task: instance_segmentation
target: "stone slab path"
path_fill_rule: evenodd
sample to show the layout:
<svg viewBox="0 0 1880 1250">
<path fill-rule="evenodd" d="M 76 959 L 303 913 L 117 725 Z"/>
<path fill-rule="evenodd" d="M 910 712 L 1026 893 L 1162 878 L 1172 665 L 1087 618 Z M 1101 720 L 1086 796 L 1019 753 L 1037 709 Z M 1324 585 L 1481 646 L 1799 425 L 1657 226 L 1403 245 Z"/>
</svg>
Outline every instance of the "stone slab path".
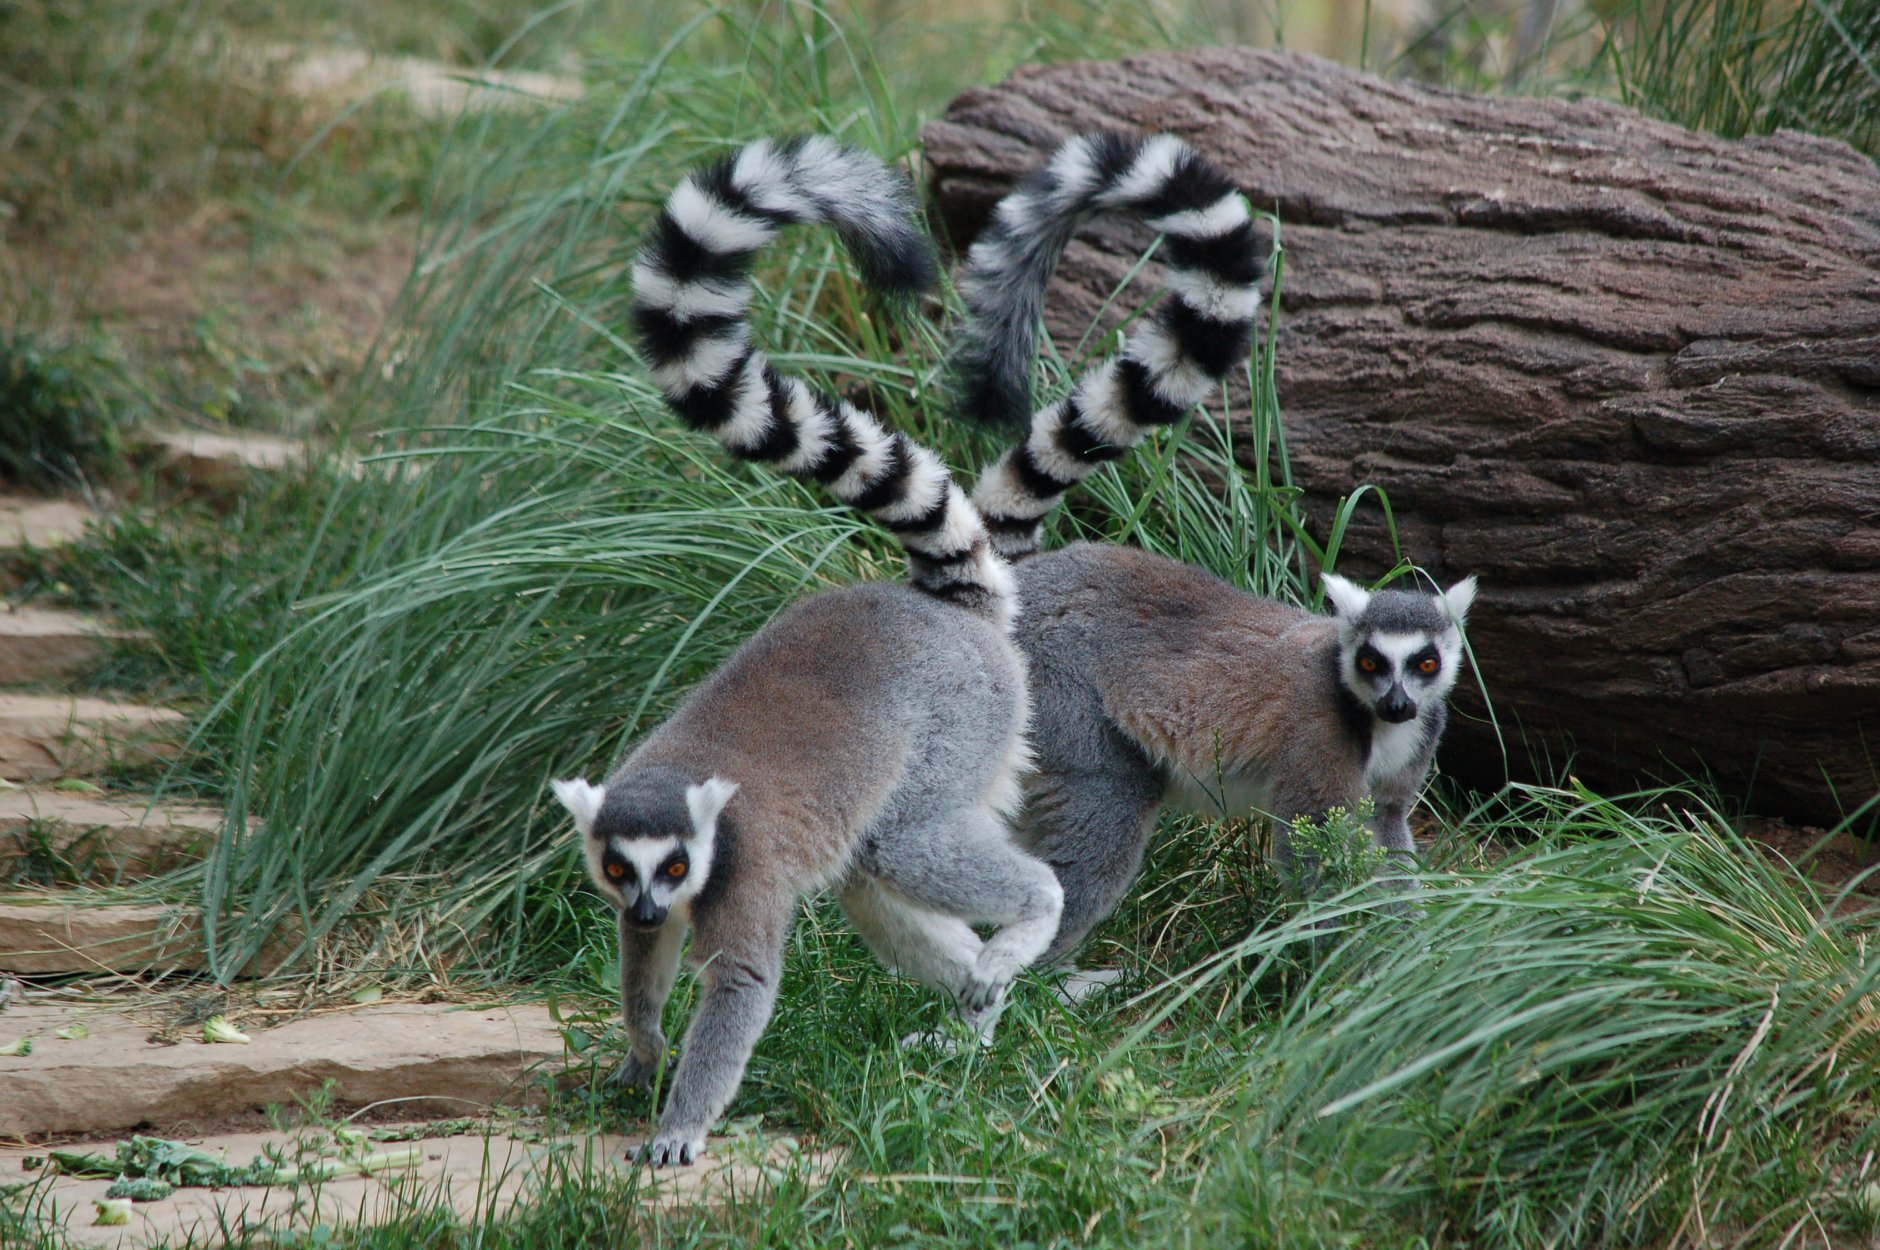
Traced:
<svg viewBox="0 0 1880 1250">
<path fill-rule="evenodd" d="M 0 682 L 7 684 L 41 684 L 67 678 L 99 660 L 109 642 L 129 636 L 89 617 L 75 613 L 49 609 L 0 605 Z"/>
<path fill-rule="evenodd" d="M 98 772 L 114 763 L 135 766 L 174 757 L 187 722 L 180 712 L 99 698 L 0 692 L 0 779 L 15 783 Z"/>
<path fill-rule="evenodd" d="M 431 1004 L 385 1004 L 326 1011 L 268 1028 L 265 1015 L 236 1013 L 230 1019 L 252 1039 L 248 1044 L 210 1044 L 201 1040 L 200 1021 L 174 1028 L 160 998 L 71 1003 L 38 996 L 0 1013 L 0 1046 L 24 1035 L 34 1041 L 30 1056 L 0 1059 L 0 1139 L 52 1134 L 126 1132 L 140 1125 L 204 1127 L 318 1094 L 330 1080 L 335 1103 L 349 1108 L 388 1103 L 415 1114 L 466 1115 L 497 1105 L 525 1106 L 540 1097 L 539 1079 L 563 1070 L 564 1040 L 546 1008 L 536 1005 L 465 1007 Z M 59 1040 L 56 1033 L 82 1023 L 90 1035 L 81 1040 Z"/>
<path fill-rule="evenodd" d="M 369 1176 L 349 1176 L 297 1186 L 178 1189 L 169 1199 L 134 1204 L 127 1226 L 97 1227 L 94 1204 L 112 1182 L 47 1175 L 32 1195 L 42 1225 L 62 1227 L 71 1245 L 126 1250 L 158 1245 L 220 1245 L 225 1231 L 284 1233 L 323 1224 L 338 1230 L 387 1222 L 397 1216 L 447 1206 L 466 1222 L 508 1213 L 519 1197 L 569 1177 L 636 1179 L 641 1202 L 695 1206 L 760 1196 L 794 1168 L 817 1173 L 829 1164 L 825 1157 L 800 1152 L 790 1138 L 713 1138 L 707 1157 L 695 1167 L 655 1172 L 636 1168 L 626 1160 L 643 1138 L 609 1135 L 515 1136 L 494 1122 L 486 1132 L 370 1144 L 373 1151 L 415 1151 L 411 1164 Z M 242 1166 L 271 1147 L 291 1161 L 298 1151 L 322 1145 L 322 1132 L 297 1134 L 245 1133 L 183 1139 Z M 24 1169 L 24 1161 L 44 1150 L 0 1149 L 0 1187 L 44 1173 Z M 111 1155 L 114 1142 L 59 1147 Z"/>
<path fill-rule="evenodd" d="M 0 552 L 31 548 L 45 550 L 68 544 L 82 534 L 86 525 L 93 519 L 93 512 L 68 500 L 0 496 Z"/>
<path fill-rule="evenodd" d="M 358 100 L 389 91 L 403 95 L 417 112 L 428 116 L 450 118 L 468 109 L 525 107 L 545 102 L 578 100 L 585 91 L 579 78 L 545 72 L 466 68 L 410 56 L 375 56 L 362 50 L 273 44 L 256 50 L 263 59 L 285 68 L 285 89 L 298 97 L 336 101 Z"/>
<path fill-rule="evenodd" d="M 12 870 L 19 861 L 39 852 L 56 856 L 64 867 L 90 880 L 110 883 L 146 876 L 190 860 L 219 834 L 225 821 L 220 808 L 170 799 L 153 804 L 140 797 L 21 787 L 0 789 L 0 875 Z"/>
<path fill-rule="evenodd" d="M 42 890 L 12 890 L 0 896 L 0 972 L 23 976 L 100 975 L 148 970 L 161 971 L 193 970 L 202 966 L 193 918 L 179 909 Z M 7 1113 L 0 1108 L 0 1124 Z"/>
</svg>

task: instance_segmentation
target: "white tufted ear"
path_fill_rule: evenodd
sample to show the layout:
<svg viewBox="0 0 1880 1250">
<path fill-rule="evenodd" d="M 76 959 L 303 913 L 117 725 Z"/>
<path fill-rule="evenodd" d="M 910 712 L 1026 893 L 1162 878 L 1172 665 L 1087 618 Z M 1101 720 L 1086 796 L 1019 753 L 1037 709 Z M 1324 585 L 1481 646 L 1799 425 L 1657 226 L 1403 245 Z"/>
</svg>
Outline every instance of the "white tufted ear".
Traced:
<svg viewBox="0 0 1880 1250">
<path fill-rule="evenodd" d="M 1334 609 L 1335 615 L 1342 619 L 1355 621 L 1370 603 L 1371 593 L 1352 582 L 1333 573 L 1326 572 L 1321 574 L 1321 584 Z"/>
<path fill-rule="evenodd" d="M 557 798 L 571 814 L 579 832 L 585 837 L 592 834 L 594 824 L 603 803 L 605 790 L 580 779 L 552 780 L 551 786 Z"/>
<path fill-rule="evenodd" d="M 1477 581 L 1475 576 L 1471 575 L 1447 589 L 1440 596 L 1447 611 L 1457 625 L 1463 624 L 1476 595 Z"/>
<path fill-rule="evenodd" d="M 738 784 L 713 775 L 702 783 L 688 787 L 685 796 L 693 825 L 695 838 L 708 838 L 715 833 L 716 823 L 725 806 L 740 788 Z"/>
</svg>

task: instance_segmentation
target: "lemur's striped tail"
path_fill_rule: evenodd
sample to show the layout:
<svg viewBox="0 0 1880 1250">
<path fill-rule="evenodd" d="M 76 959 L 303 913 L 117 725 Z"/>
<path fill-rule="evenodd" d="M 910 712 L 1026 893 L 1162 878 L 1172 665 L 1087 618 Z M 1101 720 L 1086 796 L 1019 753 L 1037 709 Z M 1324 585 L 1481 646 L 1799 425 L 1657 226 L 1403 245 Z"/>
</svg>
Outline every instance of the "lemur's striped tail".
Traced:
<svg viewBox="0 0 1880 1250">
<path fill-rule="evenodd" d="M 1016 561 L 1040 546 L 1043 520 L 1066 492 L 1104 463 L 1128 453 L 1155 427 L 1174 424 L 1247 358 L 1264 266 L 1248 203 L 1223 170 L 1171 135 L 1140 139 L 1101 132 L 1072 138 L 1000 203 L 986 232 L 972 247 L 960 284 L 972 318 L 953 357 L 954 391 L 966 417 L 1015 424 L 1030 414 L 1028 379 L 1047 280 L 1078 225 L 1090 214 L 1107 211 L 1133 212 L 1163 234 L 1169 299 L 1130 335 L 1123 353 L 1084 373 L 1068 396 L 1031 414 L 1029 437 L 1003 455 L 982 478 L 973 496 L 1002 556 Z"/>
<path fill-rule="evenodd" d="M 913 586 L 1006 623 L 1013 609 L 1012 572 L 996 554 L 980 516 L 934 455 L 840 398 L 817 393 L 800 379 L 779 374 L 752 343 L 750 273 L 754 254 L 786 224 L 828 224 L 840 235 L 870 288 L 887 297 L 912 295 L 933 285 L 937 272 L 932 243 L 915 221 L 915 200 L 909 181 L 873 155 L 819 136 L 779 143 L 760 141 L 690 174 L 670 196 L 634 265 L 634 321 L 640 348 L 672 409 L 688 426 L 716 437 L 734 456 L 823 484 L 837 499 L 882 521 L 907 549 Z"/>
</svg>

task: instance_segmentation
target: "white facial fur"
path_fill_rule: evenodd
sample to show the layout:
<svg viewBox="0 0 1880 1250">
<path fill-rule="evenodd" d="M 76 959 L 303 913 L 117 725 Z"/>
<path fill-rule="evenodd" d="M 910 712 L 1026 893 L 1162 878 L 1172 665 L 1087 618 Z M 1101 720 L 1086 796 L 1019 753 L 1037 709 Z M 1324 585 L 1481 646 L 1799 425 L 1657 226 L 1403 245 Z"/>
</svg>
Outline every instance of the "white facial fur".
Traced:
<svg viewBox="0 0 1880 1250">
<path fill-rule="evenodd" d="M 1370 592 L 1342 577 L 1328 572 L 1321 575 L 1321 583 L 1334 609 L 1335 614 L 1342 622 L 1355 622 L 1370 601 Z"/>
<path fill-rule="evenodd" d="M 1462 653 L 1461 630 L 1476 593 L 1476 578 L 1469 576 L 1434 596 L 1438 610 L 1454 623 L 1441 631 L 1365 632 L 1360 629 L 1359 619 L 1372 602 L 1372 593 L 1342 577 L 1326 572 L 1321 580 L 1337 621 L 1341 641 L 1340 671 L 1345 685 L 1370 707 L 1391 682 L 1400 681 L 1418 703 L 1446 699 L 1457 678 Z M 1440 657 L 1440 670 L 1430 679 L 1411 671 L 1410 657 L 1432 644 Z M 1378 674 L 1364 674 L 1357 668 L 1357 652 L 1366 643 L 1385 663 Z"/>
<path fill-rule="evenodd" d="M 593 836 L 595 823 L 605 798 L 605 788 L 578 779 L 552 782 L 552 790 L 572 816 L 583 845 L 587 870 L 596 887 L 619 907 L 629 906 L 649 887 L 654 902 L 666 909 L 688 901 L 699 893 L 710 875 L 719 817 L 738 789 L 737 783 L 714 777 L 686 789 L 686 801 L 693 828 L 689 837 L 614 839 L 607 843 Z M 603 858 L 609 849 L 631 866 L 630 878 L 615 882 L 606 875 Z M 688 865 L 686 875 L 675 881 L 664 874 L 661 867 L 683 847 Z"/>
<path fill-rule="evenodd" d="M 604 799 L 604 788 L 594 786 L 582 779 L 552 780 L 551 788 L 558 799 L 571 814 L 580 833 L 585 836 L 592 833 L 593 825 Z"/>
</svg>

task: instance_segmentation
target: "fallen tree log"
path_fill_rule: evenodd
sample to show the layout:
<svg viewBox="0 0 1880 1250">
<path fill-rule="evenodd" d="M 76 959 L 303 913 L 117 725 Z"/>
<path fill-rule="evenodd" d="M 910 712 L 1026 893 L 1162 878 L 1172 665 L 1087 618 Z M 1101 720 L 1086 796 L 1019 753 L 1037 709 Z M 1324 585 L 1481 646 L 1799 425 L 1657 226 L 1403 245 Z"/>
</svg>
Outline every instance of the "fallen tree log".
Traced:
<svg viewBox="0 0 1880 1250">
<path fill-rule="evenodd" d="M 1764 811 L 1828 821 L 1880 791 L 1880 171 L 1846 144 L 1790 132 L 1733 142 L 1697 134 L 1607 103 L 1481 97 L 1386 81 L 1310 58 L 1223 49 L 1024 70 L 1002 84 L 966 93 L 922 133 L 938 218 L 956 246 L 971 241 L 997 198 L 1067 135 L 1101 126 L 1171 131 L 1223 162 L 1258 207 L 1277 213 L 1286 249 L 1277 371 L 1293 475 L 1321 528 L 1341 498 L 1368 481 L 1387 492 L 1404 554 L 1444 579 L 1474 571 L 1483 581 L 1470 633 L 1517 775 L 1557 776 L 1562 765 L 1605 788 L 1699 773 Z M 1129 227 L 1102 223 L 1067 251 L 1047 305 L 1050 330 L 1073 344 L 1149 240 Z M 1505 766 L 1479 694 L 1461 691 L 1443 767 L 1479 784 L 1498 781 Z M 1394 560 L 1381 508 L 1366 508 L 1339 564 L 1351 575 L 1381 574 Z"/>
</svg>

